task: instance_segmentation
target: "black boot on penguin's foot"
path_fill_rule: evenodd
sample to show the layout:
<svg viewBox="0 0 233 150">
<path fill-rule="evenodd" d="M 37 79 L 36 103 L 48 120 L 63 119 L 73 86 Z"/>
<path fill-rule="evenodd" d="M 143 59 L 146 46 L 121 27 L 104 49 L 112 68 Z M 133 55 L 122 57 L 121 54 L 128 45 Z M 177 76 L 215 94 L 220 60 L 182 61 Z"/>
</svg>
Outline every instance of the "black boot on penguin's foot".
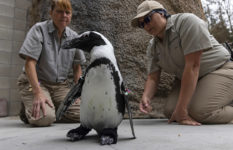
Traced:
<svg viewBox="0 0 233 150">
<path fill-rule="evenodd" d="M 92 130 L 87 128 L 86 128 L 81 125 L 79 127 L 71 130 L 67 133 L 67 138 L 68 136 L 69 140 L 73 141 L 77 141 L 82 139 Z"/>
</svg>

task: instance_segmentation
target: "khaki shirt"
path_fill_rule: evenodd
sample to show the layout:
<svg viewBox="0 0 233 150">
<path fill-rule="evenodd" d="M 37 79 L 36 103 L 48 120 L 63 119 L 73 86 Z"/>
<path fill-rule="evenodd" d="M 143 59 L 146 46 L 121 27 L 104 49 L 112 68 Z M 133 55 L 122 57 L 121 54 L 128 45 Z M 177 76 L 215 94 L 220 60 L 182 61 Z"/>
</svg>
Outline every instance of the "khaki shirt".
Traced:
<svg viewBox="0 0 233 150">
<path fill-rule="evenodd" d="M 19 52 L 19 56 L 24 59 L 28 56 L 36 60 L 37 62 L 36 69 L 39 81 L 40 80 L 52 82 L 62 82 L 67 79 L 68 72 L 72 68 L 72 64 L 82 64 L 86 60 L 84 55 L 81 50 L 73 49 L 62 49 L 61 46 L 66 40 L 69 40 L 77 36 L 77 33 L 72 30 L 68 27 L 66 27 L 60 43 L 58 39 L 57 31 L 51 20 L 46 21 L 42 22 L 36 24 L 31 28 L 27 34 L 26 38 Z"/>
<path fill-rule="evenodd" d="M 185 55 L 202 50 L 203 52 L 201 57 L 199 77 L 201 77 L 210 72 L 215 70 L 221 66 L 230 59 L 230 53 L 220 44 L 216 40 L 213 36 L 209 33 L 207 25 L 204 21 L 193 14 L 187 13 L 182 13 L 180 14 L 172 15 L 167 21 L 166 29 L 164 38 L 162 42 L 157 38 L 155 36 L 150 42 L 147 50 L 148 62 L 148 73 L 156 72 L 162 69 L 166 72 L 174 74 L 181 80 L 185 64 Z"/>
</svg>

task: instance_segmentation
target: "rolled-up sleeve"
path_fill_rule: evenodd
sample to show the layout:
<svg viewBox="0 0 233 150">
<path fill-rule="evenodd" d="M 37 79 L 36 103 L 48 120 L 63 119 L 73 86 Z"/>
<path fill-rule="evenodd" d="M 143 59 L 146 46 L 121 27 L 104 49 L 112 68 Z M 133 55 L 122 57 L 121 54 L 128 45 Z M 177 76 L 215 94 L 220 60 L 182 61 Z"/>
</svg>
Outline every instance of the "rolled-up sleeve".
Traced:
<svg viewBox="0 0 233 150">
<path fill-rule="evenodd" d="M 38 60 L 40 56 L 42 49 L 42 42 L 43 44 L 42 33 L 40 27 L 41 26 L 34 25 L 29 31 L 27 34 L 27 35 L 19 52 L 19 56 L 24 59 L 25 59 L 27 55 L 28 56 L 36 60 Z"/>
<path fill-rule="evenodd" d="M 86 62 L 86 59 L 83 51 L 79 49 L 76 49 L 74 59 L 73 64 L 82 64 Z"/>
<path fill-rule="evenodd" d="M 208 49 L 212 47 L 211 43 L 210 34 L 208 30 L 207 24 L 201 19 L 193 14 L 186 13 L 181 16 L 182 18 L 182 22 L 180 23 L 180 27 L 178 27 L 180 35 L 181 41 L 181 45 L 183 49 L 184 53 L 184 55 L 201 50 L 203 50 Z"/>
</svg>

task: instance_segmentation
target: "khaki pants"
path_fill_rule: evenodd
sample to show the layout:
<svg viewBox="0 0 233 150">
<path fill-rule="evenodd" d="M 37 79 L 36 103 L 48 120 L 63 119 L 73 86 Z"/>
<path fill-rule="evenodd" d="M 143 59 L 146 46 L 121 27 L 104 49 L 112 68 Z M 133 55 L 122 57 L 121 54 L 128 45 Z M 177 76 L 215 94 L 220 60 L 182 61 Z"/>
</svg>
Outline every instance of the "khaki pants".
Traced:
<svg viewBox="0 0 233 150">
<path fill-rule="evenodd" d="M 32 110 L 33 98 L 34 98 L 31 87 L 25 74 L 24 73 L 19 76 L 17 84 L 18 84 L 19 92 L 21 96 L 21 98 L 25 108 L 25 114 L 28 121 L 31 125 L 40 126 L 48 126 L 52 124 L 52 123 L 56 121 L 56 117 L 55 112 L 58 108 L 61 102 L 62 102 L 69 91 L 69 85 L 67 81 L 60 83 L 56 83 L 40 82 L 40 86 L 44 94 L 51 102 L 54 106 L 54 108 L 49 107 L 47 103 L 46 106 L 46 116 L 44 117 L 41 109 L 40 118 L 36 120 L 31 114 L 32 114 Z M 64 115 L 60 122 L 79 122 L 79 120 L 80 104 L 72 104 L 74 105 L 70 106 L 66 113 Z"/>
<path fill-rule="evenodd" d="M 212 124 L 230 123 L 233 119 L 233 62 L 229 61 L 222 67 L 215 71 L 210 73 L 199 80 L 195 91 L 193 96 L 190 102 L 188 111 L 190 116 L 197 121 L 201 123 Z M 173 92 L 168 96 L 167 103 L 165 106 L 164 113 L 166 117 L 170 118 L 175 108 L 178 99 L 180 88 L 180 83 L 175 87 Z"/>
</svg>

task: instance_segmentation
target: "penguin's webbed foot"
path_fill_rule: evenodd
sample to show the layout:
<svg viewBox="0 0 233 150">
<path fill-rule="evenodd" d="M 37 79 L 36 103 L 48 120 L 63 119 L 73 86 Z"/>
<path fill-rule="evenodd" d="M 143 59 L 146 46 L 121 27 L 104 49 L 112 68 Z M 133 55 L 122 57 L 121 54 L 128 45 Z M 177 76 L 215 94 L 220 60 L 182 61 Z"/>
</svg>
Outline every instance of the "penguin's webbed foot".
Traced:
<svg viewBox="0 0 233 150">
<path fill-rule="evenodd" d="M 70 141 L 77 141 L 82 139 L 89 133 L 91 129 L 86 128 L 81 125 L 78 127 L 78 128 L 70 130 L 67 134 L 67 138 L 68 137 Z"/>
<path fill-rule="evenodd" d="M 102 135 L 100 138 L 100 144 L 103 145 L 110 145 L 114 143 L 114 138 L 110 137 L 112 136 Z"/>
<path fill-rule="evenodd" d="M 101 145 L 105 145 L 116 144 L 117 142 L 117 135 L 118 137 L 117 132 L 117 128 L 111 129 L 113 128 L 106 128 L 108 129 L 104 129 L 100 135 L 100 143 Z"/>
</svg>

